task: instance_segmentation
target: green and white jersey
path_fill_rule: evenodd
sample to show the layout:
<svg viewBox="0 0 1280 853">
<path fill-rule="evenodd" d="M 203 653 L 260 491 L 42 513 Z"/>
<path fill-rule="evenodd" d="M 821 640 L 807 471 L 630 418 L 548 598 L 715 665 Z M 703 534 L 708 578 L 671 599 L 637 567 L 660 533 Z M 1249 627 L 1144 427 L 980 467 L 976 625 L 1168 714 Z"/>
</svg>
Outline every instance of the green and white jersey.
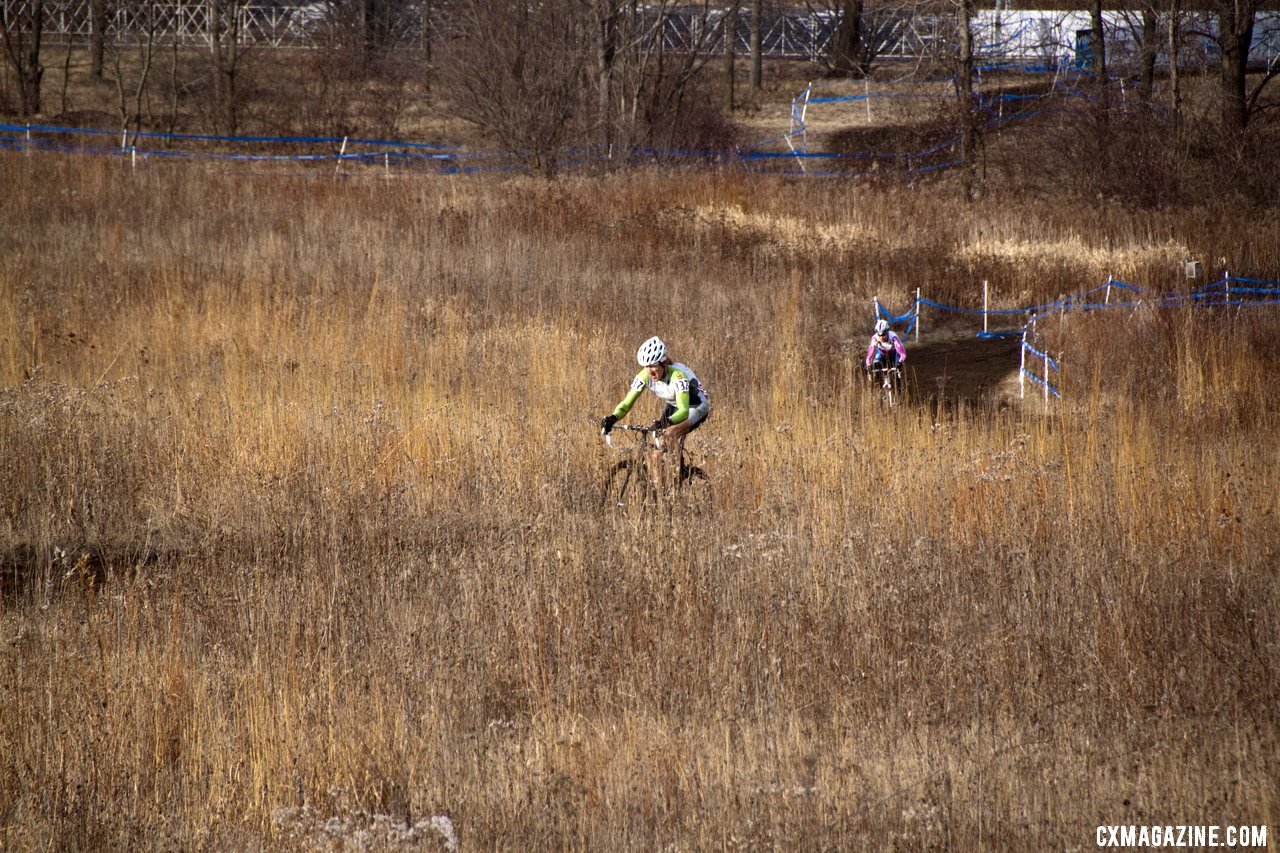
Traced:
<svg viewBox="0 0 1280 853">
<path fill-rule="evenodd" d="M 650 377 L 647 369 L 643 369 L 634 377 L 629 394 L 614 410 L 614 415 L 619 418 L 624 417 L 641 394 L 647 388 L 675 411 L 670 417 L 671 423 L 680 423 L 689 417 L 690 409 L 705 409 L 709 402 L 705 391 L 691 369 L 682 363 L 672 363 L 661 380 L 655 380 Z"/>
</svg>

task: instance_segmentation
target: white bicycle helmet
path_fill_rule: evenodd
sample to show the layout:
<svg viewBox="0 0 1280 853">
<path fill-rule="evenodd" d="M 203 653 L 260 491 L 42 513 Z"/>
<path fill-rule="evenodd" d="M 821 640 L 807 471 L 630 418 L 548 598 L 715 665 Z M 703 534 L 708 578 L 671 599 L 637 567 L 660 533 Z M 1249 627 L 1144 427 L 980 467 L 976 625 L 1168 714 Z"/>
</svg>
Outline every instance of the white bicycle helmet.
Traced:
<svg viewBox="0 0 1280 853">
<path fill-rule="evenodd" d="M 876 322 L 874 329 L 874 335 L 880 335 L 889 332 L 889 323 L 885 320 L 881 319 Z"/>
<path fill-rule="evenodd" d="M 666 353 L 665 343 L 658 337 L 654 336 L 644 342 L 638 349 L 636 358 L 639 366 L 646 367 L 658 364 L 664 360 Z"/>
</svg>

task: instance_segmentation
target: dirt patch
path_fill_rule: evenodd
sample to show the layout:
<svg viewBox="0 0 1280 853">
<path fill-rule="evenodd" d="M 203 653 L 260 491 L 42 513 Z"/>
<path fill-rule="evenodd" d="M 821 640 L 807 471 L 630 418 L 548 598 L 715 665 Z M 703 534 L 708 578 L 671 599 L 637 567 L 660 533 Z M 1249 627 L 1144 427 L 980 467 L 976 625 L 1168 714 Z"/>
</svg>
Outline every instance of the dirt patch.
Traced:
<svg viewBox="0 0 1280 853">
<path fill-rule="evenodd" d="M 919 342 L 909 339 L 904 340 L 908 347 L 907 376 L 912 394 L 917 399 L 947 408 L 1001 404 L 1016 398 L 1021 339 L 1017 337 L 991 339 L 979 337 L 967 332 L 942 332 L 923 336 Z"/>
</svg>

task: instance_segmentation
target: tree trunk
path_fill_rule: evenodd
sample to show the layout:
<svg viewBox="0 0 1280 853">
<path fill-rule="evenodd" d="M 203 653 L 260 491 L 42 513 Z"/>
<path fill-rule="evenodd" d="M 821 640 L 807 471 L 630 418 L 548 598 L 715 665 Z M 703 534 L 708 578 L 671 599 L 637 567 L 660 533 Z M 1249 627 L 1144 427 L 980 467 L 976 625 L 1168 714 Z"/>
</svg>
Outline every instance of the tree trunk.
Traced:
<svg viewBox="0 0 1280 853">
<path fill-rule="evenodd" d="M 1100 169 L 1108 169 L 1110 165 L 1110 147 L 1112 142 L 1109 120 L 1110 105 L 1107 77 L 1106 49 L 1102 10 L 1102 0 L 1093 0 L 1091 6 L 1092 69 L 1094 76 L 1095 98 L 1092 111 L 1093 129 L 1094 165 Z"/>
<path fill-rule="evenodd" d="M 839 7 L 839 21 L 831 43 L 831 60 L 833 71 L 841 76 L 854 77 L 864 76 L 866 71 L 862 47 L 862 26 L 863 0 L 841 0 Z"/>
<path fill-rule="evenodd" d="M 1092 62 L 1095 79 L 1101 87 L 1106 85 L 1106 64 L 1105 35 L 1102 12 L 1102 0 L 1093 0 L 1091 8 Z"/>
<path fill-rule="evenodd" d="M 61 101 L 59 114 L 65 116 L 68 111 L 68 91 L 70 74 L 72 51 L 74 43 L 74 39 L 68 38 L 66 48 L 64 55 L 61 92 Z"/>
<path fill-rule="evenodd" d="M 753 90 L 760 90 L 762 86 L 762 26 L 763 4 L 762 0 L 753 0 L 750 27 L 750 85 Z"/>
<path fill-rule="evenodd" d="M 1226 129 L 1243 130 L 1249 122 L 1249 111 L 1246 93 L 1247 62 L 1252 40 L 1257 0 L 1229 0 L 1219 7 L 1220 25 L 1221 70 L 1220 83 L 1222 123 Z"/>
<path fill-rule="evenodd" d="M 732 112 L 736 107 L 736 39 L 738 24 L 739 2 L 733 2 L 726 13 L 724 33 L 724 44 L 726 63 L 726 79 L 728 107 Z"/>
<path fill-rule="evenodd" d="M 1139 94 L 1145 100 L 1150 99 L 1154 85 L 1156 59 L 1160 42 L 1160 38 L 1158 17 L 1153 7 L 1145 5 L 1141 13 L 1141 41 Z"/>
<path fill-rule="evenodd" d="M 434 4 L 428 0 L 421 4 L 421 31 L 423 58 L 429 66 L 432 60 L 432 43 L 433 39 L 432 18 Z"/>
<path fill-rule="evenodd" d="M 4 10 L 0 21 L 3 25 L 5 54 L 18 77 L 18 91 L 19 107 L 23 115 L 34 115 L 40 111 L 40 81 L 45 75 L 45 66 L 40 64 L 40 43 L 45 34 L 45 0 L 31 0 L 27 6 L 29 17 L 25 20 L 19 15 L 14 15 L 12 8 Z"/>
<path fill-rule="evenodd" d="M 386 31 L 385 18 L 387 11 L 379 0 L 364 0 L 361 4 L 362 40 L 362 63 L 366 71 L 386 47 L 388 38 Z"/>
<path fill-rule="evenodd" d="M 214 83 L 215 110 L 225 133 L 235 134 L 238 129 L 238 101 L 237 80 L 238 66 L 240 58 L 238 8 L 236 0 L 209 0 L 209 40 Z"/>
<path fill-rule="evenodd" d="M 600 20 L 599 39 L 597 55 L 597 119 L 600 124 L 603 143 L 609 147 L 613 142 L 613 126 L 611 106 L 612 100 L 613 76 L 618 46 L 618 27 L 620 10 L 613 4 L 613 0 L 606 0 L 607 5 Z"/>
<path fill-rule="evenodd" d="M 974 37 L 972 25 L 976 0 L 961 0 L 959 11 L 959 68 L 956 76 L 957 100 L 961 140 L 961 176 L 963 189 L 966 200 L 971 200 L 976 196 L 975 177 L 976 145 L 976 112 L 974 108 L 974 57 L 973 53 Z"/>
<path fill-rule="evenodd" d="M 105 32 L 107 21 L 107 15 L 106 0 L 91 0 L 90 41 L 89 53 L 91 75 L 96 79 L 102 79 L 104 60 Z"/>
<path fill-rule="evenodd" d="M 1170 106 L 1175 126 L 1180 123 L 1181 103 L 1181 98 L 1179 68 L 1179 60 L 1181 36 L 1180 29 L 1180 0 L 1172 0 L 1169 14 L 1168 35 L 1168 58 L 1170 81 Z"/>
</svg>

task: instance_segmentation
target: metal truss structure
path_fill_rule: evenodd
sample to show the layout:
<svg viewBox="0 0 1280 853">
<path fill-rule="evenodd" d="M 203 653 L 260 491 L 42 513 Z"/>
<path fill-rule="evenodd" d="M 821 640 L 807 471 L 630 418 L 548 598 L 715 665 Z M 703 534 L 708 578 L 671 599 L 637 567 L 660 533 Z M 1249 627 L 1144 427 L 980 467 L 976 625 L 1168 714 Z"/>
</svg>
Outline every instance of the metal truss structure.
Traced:
<svg viewBox="0 0 1280 853">
<path fill-rule="evenodd" d="M 118 44 L 150 38 L 159 44 L 208 45 L 215 36 L 215 27 L 224 40 L 230 31 L 241 44 L 293 48 L 329 48 L 350 38 L 352 27 L 338 16 L 339 3 L 327 0 L 108 0 L 103 37 Z M 980 10 L 974 21 L 978 56 L 987 60 L 1032 60 L 1051 67 L 1078 59 L 1078 33 L 1089 27 L 1086 11 L 1017 11 L 995 8 Z M 876 61 L 946 57 L 958 43 L 953 16 L 917 13 L 898 5 L 867 10 L 863 31 Z M 695 10 L 664 3 L 641 7 L 646 27 L 660 31 L 663 51 L 721 53 L 728 35 L 740 57 L 750 52 L 751 15 L 744 9 L 737 14 L 735 30 L 729 35 L 725 9 Z M 823 61 L 829 54 L 837 20 L 834 14 L 789 7 L 767 10 L 761 22 L 761 47 L 764 57 Z M 365 25 L 376 28 L 377 44 L 386 49 L 422 48 L 428 31 L 446 39 L 450 31 L 448 4 L 442 1 L 385 3 L 377 20 Z M 93 0 L 43 0 L 46 44 L 88 41 L 91 34 Z M 1275 62 L 1280 55 L 1280 13 L 1262 13 L 1255 29 L 1254 61 Z M 1120 12 L 1107 12 L 1108 54 L 1123 58 L 1134 41 L 1133 27 Z M 27 21 L 34 0 L 0 0 L 0 21 Z M 1196 20 L 1194 30 L 1210 32 L 1212 22 Z"/>
<path fill-rule="evenodd" d="M 110 41 L 129 43 L 151 37 L 158 43 L 196 46 L 209 44 L 214 27 L 221 24 L 223 33 L 233 32 L 241 43 L 261 46 L 299 48 L 326 48 L 341 39 L 342 23 L 335 19 L 327 2 L 273 2 L 269 0 L 145 0 L 127 3 L 108 3 L 103 35 Z M 50 44 L 89 40 L 92 28 L 92 0 L 44 0 L 45 38 Z M 377 22 L 381 45 L 392 48 L 413 47 L 421 43 L 424 30 L 423 6 L 407 5 Z M 0 0 L 0 8 L 8 13 L 29 5 L 32 0 Z"/>
<path fill-rule="evenodd" d="M 133 0 L 125 3 L 109 1 L 103 36 L 114 42 L 131 42 L 151 36 L 159 44 L 208 45 L 214 18 L 233 10 L 237 37 L 242 43 L 275 47 L 325 48 L 341 37 L 342 22 L 335 17 L 333 4 L 320 0 Z M 834 15 L 793 8 L 769 11 L 762 20 L 761 43 L 764 57 L 818 61 L 827 55 L 837 21 Z M 725 51 L 725 10 L 691 12 L 677 7 L 650 7 L 640 14 L 652 17 L 645 25 L 660 30 L 663 50 L 716 53 Z M 937 38 L 939 17 L 898 13 L 871 17 L 869 33 L 881 47 L 880 56 L 911 57 L 922 55 Z M 448 7 L 435 3 L 395 3 L 378 23 L 383 47 L 419 47 L 427 30 L 448 37 Z M 88 40 L 92 30 L 92 0 L 43 0 L 46 43 Z M 750 52 L 750 14 L 741 10 L 733 36 L 735 51 L 744 56 Z M 8 20 L 19 20 L 33 0 L 0 0 L 0 8 Z"/>
</svg>

